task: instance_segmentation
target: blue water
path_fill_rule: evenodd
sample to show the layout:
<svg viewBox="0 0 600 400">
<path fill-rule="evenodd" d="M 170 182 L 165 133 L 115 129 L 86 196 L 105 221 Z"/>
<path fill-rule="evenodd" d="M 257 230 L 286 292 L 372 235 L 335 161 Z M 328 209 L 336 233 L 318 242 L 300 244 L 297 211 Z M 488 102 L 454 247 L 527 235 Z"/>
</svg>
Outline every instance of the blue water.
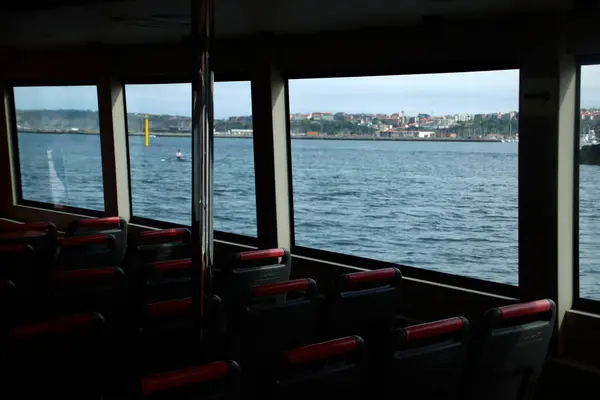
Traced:
<svg viewBox="0 0 600 400">
<path fill-rule="evenodd" d="M 85 136 L 81 135 L 58 135 L 52 134 L 44 135 L 28 133 L 19 133 L 18 138 L 19 159 L 21 168 L 21 177 L 22 197 L 26 200 L 32 200 L 55 204 L 58 208 L 62 205 L 104 211 L 104 195 L 102 189 L 102 177 L 100 139 L 98 135 Z"/>
<path fill-rule="evenodd" d="M 456 143 L 293 140 L 292 149 L 295 238 L 297 245 L 379 259 L 439 271 L 516 285 L 518 281 L 518 145 L 514 143 Z M 19 133 L 19 143 L 24 199 L 103 210 L 100 145 L 98 136 L 34 134 Z M 143 137 L 131 136 L 129 145 L 133 215 L 183 224 L 190 224 L 191 182 L 191 138 L 150 138 L 150 147 L 144 148 Z M 216 138 L 215 143 L 215 229 L 256 237 L 256 215 L 252 140 Z M 600 186 L 600 167 L 581 166 L 581 292 L 585 297 L 600 298 L 598 284 L 600 269 L 600 218 L 594 211 L 594 196 Z M 52 149 L 56 178 L 50 178 L 47 149 Z M 174 157 L 179 148 L 187 158 L 180 162 Z"/>
<path fill-rule="evenodd" d="M 297 141 L 292 145 L 295 227 L 296 244 L 303 246 L 341 252 L 435 270 L 511 284 L 518 284 L 518 228 L 517 143 L 449 143 L 405 142 Z"/>
<path fill-rule="evenodd" d="M 600 191 L 600 166 L 590 165 L 580 165 L 580 177 L 579 194 L 580 198 L 579 207 L 579 256 L 580 292 L 582 297 L 600 300 L 600 215 L 597 210 Z"/>
<path fill-rule="evenodd" d="M 144 138 L 140 136 L 129 136 L 129 144 L 133 215 L 187 225 L 191 224 L 191 138 L 164 137 L 152 138 L 149 148 L 144 147 Z M 257 236 L 252 140 L 223 140 L 217 139 L 215 143 L 214 212 L 214 229 L 250 236 Z M 183 154 L 185 159 L 181 161 L 174 156 L 179 148 Z"/>
</svg>

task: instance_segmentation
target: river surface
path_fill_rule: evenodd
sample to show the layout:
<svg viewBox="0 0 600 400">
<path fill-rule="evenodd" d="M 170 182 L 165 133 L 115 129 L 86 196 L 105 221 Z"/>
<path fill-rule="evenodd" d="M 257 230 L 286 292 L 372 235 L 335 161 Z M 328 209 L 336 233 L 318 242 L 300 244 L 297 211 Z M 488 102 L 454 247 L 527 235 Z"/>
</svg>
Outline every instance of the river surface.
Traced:
<svg viewBox="0 0 600 400">
<path fill-rule="evenodd" d="M 297 245 L 349 254 L 514 285 L 518 284 L 518 143 L 461 143 L 292 140 L 292 155 L 295 235 Z M 99 136 L 19 133 L 19 148 L 24 199 L 98 210 L 103 210 L 102 178 Z M 178 137 L 151 138 L 149 148 L 144 147 L 144 137 L 132 135 L 129 139 L 130 170 L 133 215 L 183 224 L 190 224 L 191 182 L 191 139 Z M 214 190 L 215 198 L 215 229 L 256 237 L 256 214 L 252 140 L 216 137 Z M 580 254 L 581 292 L 584 297 L 600 299 L 600 215 L 594 211 L 600 182 L 600 166 L 581 166 L 581 195 Z M 179 162 L 174 156 L 179 148 L 186 158 Z"/>
</svg>

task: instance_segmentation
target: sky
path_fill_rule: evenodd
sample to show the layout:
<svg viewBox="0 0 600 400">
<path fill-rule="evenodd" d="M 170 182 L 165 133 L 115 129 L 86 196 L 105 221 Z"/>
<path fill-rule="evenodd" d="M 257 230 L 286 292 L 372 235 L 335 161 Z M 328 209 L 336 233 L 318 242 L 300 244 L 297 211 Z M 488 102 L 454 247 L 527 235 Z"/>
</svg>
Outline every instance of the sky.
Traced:
<svg viewBox="0 0 600 400">
<path fill-rule="evenodd" d="M 600 108 L 600 65 L 591 65 L 589 66 L 582 66 L 581 71 L 581 108 Z"/>
<path fill-rule="evenodd" d="M 295 113 L 325 112 L 374 113 L 392 113 L 404 111 L 406 115 L 415 115 L 419 113 L 431 113 L 438 115 L 465 113 L 481 113 L 517 111 L 519 94 L 519 70 L 498 71 L 348 78 L 337 78 L 294 80 L 290 81 L 290 112 Z M 191 84 L 158 84 L 154 85 L 126 85 L 127 112 L 191 116 Z M 15 100 L 17 109 L 98 109 L 96 89 L 92 86 L 72 86 L 68 87 L 25 87 L 15 88 Z M 217 82 L 214 89 L 215 107 L 215 119 L 252 114 L 250 82 Z M 582 71 L 582 107 L 600 106 L 600 66 L 583 66 Z"/>
</svg>

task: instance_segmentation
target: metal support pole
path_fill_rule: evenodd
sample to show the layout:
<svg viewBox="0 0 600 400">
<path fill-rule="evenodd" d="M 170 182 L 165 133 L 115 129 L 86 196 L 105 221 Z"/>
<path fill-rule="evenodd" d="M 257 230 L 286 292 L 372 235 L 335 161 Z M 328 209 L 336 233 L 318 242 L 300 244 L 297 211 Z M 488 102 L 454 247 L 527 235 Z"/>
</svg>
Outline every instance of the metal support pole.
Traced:
<svg viewBox="0 0 600 400">
<path fill-rule="evenodd" d="M 213 74 L 210 62 L 209 49 L 213 34 L 212 26 L 213 20 L 213 0 L 192 0 L 191 18 L 192 26 L 192 51 L 193 63 L 192 86 L 192 202 L 193 263 L 194 269 L 193 277 L 195 286 L 192 297 L 198 319 L 198 326 L 202 327 L 205 302 L 209 295 L 211 270 L 213 259 L 213 143 Z"/>
</svg>

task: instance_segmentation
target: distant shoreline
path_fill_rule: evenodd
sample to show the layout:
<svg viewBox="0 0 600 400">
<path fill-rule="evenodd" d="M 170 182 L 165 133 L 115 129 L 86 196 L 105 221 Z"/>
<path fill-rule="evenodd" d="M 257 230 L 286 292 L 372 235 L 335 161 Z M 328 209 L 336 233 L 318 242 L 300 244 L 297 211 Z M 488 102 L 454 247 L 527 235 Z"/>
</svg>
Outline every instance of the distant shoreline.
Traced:
<svg viewBox="0 0 600 400">
<path fill-rule="evenodd" d="M 501 139 L 473 139 L 451 138 L 413 138 L 399 137 L 395 138 L 385 137 L 377 137 L 369 135 L 355 135 L 351 136 L 343 135 L 331 135 L 329 136 L 292 136 L 291 139 L 306 140 L 338 140 L 361 141 L 398 141 L 421 142 L 501 142 Z M 40 130 L 20 130 L 21 133 L 48 134 L 64 134 L 87 135 L 98 135 L 100 132 L 59 131 Z M 150 140 L 153 136 L 160 137 L 191 137 L 191 133 L 163 132 L 150 133 Z M 252 136 L 237 136 L 231 135 L 215 134 L 214 138 L 247 139 L 252 139 Z M 129 136 L 144 136 L 144 133 L 134 132 Z"/>
</svg>

